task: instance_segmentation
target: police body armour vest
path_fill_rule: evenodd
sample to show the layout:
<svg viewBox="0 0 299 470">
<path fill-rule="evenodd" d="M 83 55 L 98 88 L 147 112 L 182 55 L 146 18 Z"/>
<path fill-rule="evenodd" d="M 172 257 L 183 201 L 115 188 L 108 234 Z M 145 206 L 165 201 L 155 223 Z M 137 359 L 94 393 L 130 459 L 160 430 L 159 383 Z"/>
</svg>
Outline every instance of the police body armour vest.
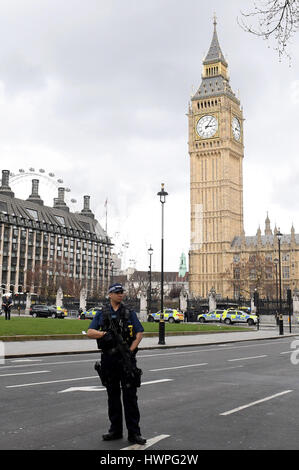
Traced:
<svg viewBox="0 0 299 470">
<path fill-rule="evenodd" d="M 122 303 L 116 319 L 111 319 L 111 311 L 110 304 L 106 304 L 102 310 L 102 324 L 101 331 L 107 331 L 114 327 L 121 335 L 126 343 L 130 346 L 136 337 L 136 335 L 133 329 L 133 325 L 130 324 L 130 317 L 131 311 Z M 106 335 L 102 338 L 97 340 L 98 348 L 104 350 L 114 349 L 115 345 L 113 338 L 108 341 L 104 339 Z"/>
</svg>

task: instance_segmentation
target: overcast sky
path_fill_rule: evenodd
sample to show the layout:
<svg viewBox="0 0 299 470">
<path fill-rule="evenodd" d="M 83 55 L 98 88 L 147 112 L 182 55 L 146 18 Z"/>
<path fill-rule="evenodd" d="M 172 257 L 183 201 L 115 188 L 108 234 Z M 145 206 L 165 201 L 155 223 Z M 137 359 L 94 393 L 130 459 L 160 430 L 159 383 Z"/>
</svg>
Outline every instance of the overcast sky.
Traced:
<svg viewBox="0 0 299 470">
<path fill-rule="evenodd" d="M 126 268 L 134 259 L 136 268 L 146 270 L 148 266 L 147 249 L 151 243 L 154 250 L 153 269 L 160 270 L 161 206 L 157 194 L 163 181 L 169 194 L 165 208 L 165 271 L 178 271 L 180 255 L 183 251 L 187 258 L 190 242 L 189 170 L 187 112 L 190 97 L 200 85 L 203 59 L 209 48 L 213 32 L 213 13 L 217 15 L 217 28 L 220 45 L 229 65 L 230 81 L 233 90 L 240 98 L 245 118 L 244 199 L 244 221 L 246 235 L 255 235 L 259 224 L 263 232 L 267 210 L 273 227 L 276 223 L 283 233 L 290 233 L 292 223 L 299 234 L 299 169 L 298 146 L 299 68 L 298 56 L 299 34 L 293 39 L 291 68 L 287 60 L 279 61 L 276 53 L 267 43 L 243 31 L 237 23 L 241 3 L 244 11 L 251 10 L 254 0 L 184 0 L 66 0 L 0 0 L 0 144 L 1 168 L 17 173 L 19 169 L 42 168 L 55 174 L 54 181 L 61 177 L 71 190 L 69 196 L 78 200 L 72 210 L 82 210 L 83 194 L 91 194 L 91 208 L 105 229 L 105 200 L 108 199 L 108 232 L 116 244 L 116 252 L 127 241 L 130 247 L 124 250 L 123 260 Z M 50 205 L 56 195 L 55 185 L 41 184 L 40 195 Z M 26 185 L 13 183 L 16 197 L 27 197 L 32 190 L 29 177 Z"/>
</svg>

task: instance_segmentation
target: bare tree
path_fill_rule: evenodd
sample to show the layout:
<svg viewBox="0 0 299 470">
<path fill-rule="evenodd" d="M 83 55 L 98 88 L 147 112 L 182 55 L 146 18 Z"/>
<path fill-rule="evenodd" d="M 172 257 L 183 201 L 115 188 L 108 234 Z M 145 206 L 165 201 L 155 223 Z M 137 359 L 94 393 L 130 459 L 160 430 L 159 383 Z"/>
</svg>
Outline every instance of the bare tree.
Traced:
<svg viewBox="0 0 299 470">
<path fill-rule="evenodd" d="M 29 291 L 36 291 L 45 297 L 54 297 L 56 294 L 59 287 L 63 290 L 64 294 L 79 297 L 82 286 L 82 282 L 78 279 L 70 277 L 68 264 L 61 261 L 51 261 L 36 265 L 34 270 L 27 270 L 27 276 L 26 289 Z"/>
<path fill-rule="evenodd" d="M 264 297 L 275 298 L 275 278 L 274 273 L 275 271 L 273 262 L 263 255 L 257 254 L 252 254 L 247 259 L 241 260 L 237 263 L 232 263 L 231 267 L 226 270 L 225 277 L 228 282 L 233 289 L 235 298 L 241 295 L 246 298 L 251 297 L 255 289 Z"/>
<path fill-rule="evenodd" d="M 247 13 L 241 12 L 242 18 L 238 22 L 242 29 L 250 33 L 263 38 L 266 40 L 274 38 L 276 45 L 274 48 L 278 53 L 280 60 L 283 55 L 286 55 L 290 60 L 290 56 L 287 52 L 287 47 L 292 37 L 297 32 L 299 21 L 299 0 L 260 0 L 254 3 L 254 11 Z M 255 24 L 250 24 L 252 19 Z"/>
</svg>

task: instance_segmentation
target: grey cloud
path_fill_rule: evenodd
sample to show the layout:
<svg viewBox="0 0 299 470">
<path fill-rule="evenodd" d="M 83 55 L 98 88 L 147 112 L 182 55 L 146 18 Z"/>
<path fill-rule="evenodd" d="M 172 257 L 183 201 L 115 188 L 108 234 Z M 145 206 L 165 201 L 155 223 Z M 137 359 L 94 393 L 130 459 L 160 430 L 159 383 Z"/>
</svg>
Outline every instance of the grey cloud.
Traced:
<svg viewBox="0 0 299 470">
<path fill-rule="evenodd" d="M 241 5 L 238 0 L 205 2 L 196 0 L 184 2 L 172 0 L 98 0 L 62 2 L 57 0 L 12 0 L 0 3 L 0 82 L 4 83 L 3 114 L 6 108 L 12 110 L 8 120 L 4 120 L 0 132 L 0 149 L 2 157 L 15 155 L 11 165 L 18 168 L 23 157 L 22 150 L 26 145 L 26 154 L 43 166 L 53 166 L 54 173 L 61 174 L 79 201 L 84 193 L 91 194 L 91 206 L 101 214 L 106 196 L 110 202 L 110 215 L 116 218 L 138 206 L 137 201 L 155 200 L 161 182 L 165 182 L 171 195 L 180 194 L 183 206 L 188 210 L 189 194 L 188 127 L 186 113 L 192 85 L 197 89 L 201 82 L 202 60 L 208 50 L 212 36 L 214 10 L 218 18 L 217 30 L 221 47 L 228 61 L 232 88 L 236 94 L 239 88 L 245 119 L 245 158 L 249 169 L 278 165 L 283 155 L 286 163 L 294 161 L 297 152 L 293 137 L 297 131 L 297 105 L 291 97 L 297 94 L 289 86 L 298 79 L 298 64 L 295 59 L 291 69 L 284 63 L 278 63 L 275 53 L 263 42 L 243 32 L 235 22 Z M 189 249 L 188 234 L 189 226 L 184 223 L 185 251 Z M 247 187 L 254 187 L 254 182 L 249 179 L 249 172 L 243 176 Z M 243 0 L 242 8 L 253 6 L 251 0 Z M 45 162 L 42 149 L 54 157 Z M 168 224 L 173 227 L 179 222 L 172 219 Z M 144 221 L 146 214 L 140 212 L 140 221 Z M 173 239 L 172 250 L 175 256 L 176 245 Z M 289 210 L 295 210 L 294 204 L 288 204 Z M 22 104 L 22 96 L 28 100 Z M 286 183 L 284 191 L 289 191 Z"/>
</svg>

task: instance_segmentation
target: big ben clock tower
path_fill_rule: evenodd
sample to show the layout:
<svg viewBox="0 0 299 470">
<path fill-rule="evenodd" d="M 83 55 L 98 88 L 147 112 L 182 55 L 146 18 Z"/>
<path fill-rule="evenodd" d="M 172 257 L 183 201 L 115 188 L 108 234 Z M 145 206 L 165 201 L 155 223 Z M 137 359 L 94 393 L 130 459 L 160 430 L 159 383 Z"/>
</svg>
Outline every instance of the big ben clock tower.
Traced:
<svg viewBox="0 0 299 470">
<path fill-rule="evenodd" d="M 189 292 L 195 296 L 206 297 L 212 287 L 223 296 L 228 295 L 229 287 L 225 278 L 226 269 L 231 262 L 230 250 L 233 239 L 243 234 L 243 178 L 242 173 L 243 149 L 243 118 L 240 103 L 230 87 L 228 72 L 228 65 L 224 57 L 219 44 L 216 27 L 216 19 L 214 19 L 214 30 L 211 45 L 203 63 L 202 81 L 198 90 L 192 98 L 188 111 L 189 127 L 190 184 L 191 196 L 191 240 L 189 264 Z"/>
</svg>

